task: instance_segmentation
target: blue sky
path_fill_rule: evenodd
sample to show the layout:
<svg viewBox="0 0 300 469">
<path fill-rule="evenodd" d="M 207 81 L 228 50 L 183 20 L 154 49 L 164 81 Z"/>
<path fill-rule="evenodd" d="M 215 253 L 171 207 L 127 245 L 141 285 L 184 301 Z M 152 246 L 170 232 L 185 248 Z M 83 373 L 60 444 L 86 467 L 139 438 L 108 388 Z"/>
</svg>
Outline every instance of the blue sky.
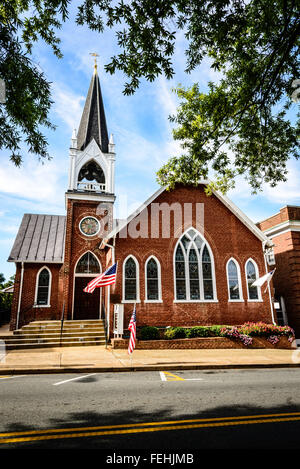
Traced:
<svg viewBox="0 0 300 469">
<path fill-rule="evenodd" d="M 143 82 L 134 96 L 124 96 L 122 92 L 125 78 L 121 72 L 112 76 L 105 73 L 103 66 L 117 50 L 116 41 L 112 30 L 99 35 L 83 27 L 75 27 L 72 14 L 70 20 L 64 25 L 59 33 L 61 40 L 61 49 L 64 55 L 63 59 L 56 59 L 50 48 L 39 42 L 33 49 L 34 60 L 41 68 L 52 83 L 52 94 L 54 102 L 51 112 L 51 120 L 57 127 L 56 131 L 47 131 L 51 161 L 41 164 L 36 157 L 24 153 L 24 165 L 17 169 L 9 160 L 7 152 L 2 152 L 0 170 L 0 270 L 7 278 L 15 273 L 15 264 L 6 262 L 24 212 L 25 213 L 65 214 L 65 205 L 64 194 L 67 189 L 69 161 L 68 151 L 73 128 L 78 128 L 82 110 L 93 70 L 93 60 L 88 53 L 95 52 L 99 53 L 98 67 L 109 133 L 113 133 L 116 146 L 116 194 L 123 202 L 116 205 L 116 217 L 123 218 L 149 197 L 158 187 L 155 173 L 169 158 L 180 153 L 180 145 L 172 139 L 172 127 L 167 117 L 175 112 L 178 101 L 172 90 L 178 83 L 189 86 L 197 81 L 205 92 L 208 81 L 217 81 L 219 77 L 210 67 L 206 60 L 190 75 L 184 74 L 185 62 L 185 42 L 183 34 L 179 33 L 174 61 L 175 75 L 171 82 L 160 76 L 154 83 Z M 300 162 L 290 161 L 288 182 L 273 189 L 266 186 L 260 195 L 253 196 L 245 180 L 239 180 L 235 189 L 227 194 L 255 223 L 275 213 L 284 205 L 300 205 Z"/>
</svg>

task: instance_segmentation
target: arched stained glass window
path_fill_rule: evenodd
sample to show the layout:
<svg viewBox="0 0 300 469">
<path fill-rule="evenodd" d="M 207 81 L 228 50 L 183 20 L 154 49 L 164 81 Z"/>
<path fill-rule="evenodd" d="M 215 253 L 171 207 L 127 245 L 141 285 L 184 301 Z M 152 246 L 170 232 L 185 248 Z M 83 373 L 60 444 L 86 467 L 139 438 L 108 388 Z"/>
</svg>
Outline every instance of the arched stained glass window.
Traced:
<svg viewBox="0 0 300 469">
<path fill-rule="evenodd" d="M 256 286 L 252 286 L 252 284 L 258 277 L 258 269 L 256 265 L 253 260 L 248 260 L 246 264 L 246 275 L 247 281 L 248 295 L 248 299 L 253 300 L 259 300 L 259 294 L 258 287 Z"/>
<path fill-rule="evenodd" d="M 203 279 L 204 299 L 213 299 L 214 294 L 213 293 L 212 267 L 211 260 L 209 252 L 207 247 L 205 244 L 202 254 L 202 263 Z"/>
<path fill-rule="evenodd" d="M 159 266 L 157 260 L 152 257 L 146 262 L 146 300 L 151 301 L 156 301 L 160 300 L 160 277 Z"/>
<path fill-rule="evenodd" d="M 125 262 L 123 273 L 124 277 L 124 297 L 125 301 L 138 301 L 138 274 L 137 263 L 133 257 L 129 257 Z"/>
<path fill-rule="evenodd" d="M 45 305 L 49 305 L 50 301 L 50 288 L 51 276 L 49 270 L 46 268 L 44 268 L 39 272 L 37 280 L 36 300 L 36 304 L 41 306 Z"/>
<path fill-rule="evenodd" d="M 99 262 L 95 256 L 95 255 L 90 252 L 86 252 L 80 259 L 77 264 L 75 273 L 78 274 L 97 274 L 101 271 Z"/>
<path fill-rule="evenodd" d="M 241 289 L 240 278 L 239 269 L 238 265 L 235 260 L 232 259 L 228 262 L 227 267 L 227 279 L 228 283 L 229 299 L 232 300 L 240 300 L 242 296 L 241 293 Z"/>
<path fill-rule="evenodd" d="M 175 300 L 196 301 L 215 300 L 215 284 L 213 263 L 211 251 L 207 243 L 199 234 L 195 229 L 191 228 L 181 237 L 176 248 L 174 261 L 175 265 Z"/>
</svg>

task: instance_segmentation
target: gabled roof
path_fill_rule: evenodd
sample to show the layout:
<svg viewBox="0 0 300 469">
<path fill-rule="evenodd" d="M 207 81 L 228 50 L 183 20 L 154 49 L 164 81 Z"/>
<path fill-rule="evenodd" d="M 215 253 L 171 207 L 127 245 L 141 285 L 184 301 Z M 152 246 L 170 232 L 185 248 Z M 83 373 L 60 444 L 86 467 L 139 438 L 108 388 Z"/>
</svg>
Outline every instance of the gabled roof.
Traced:
<svg viewBox="0 0 300 469">
<path fill-rule="evenodd" d="M 65 230 L 66 217 L 57 215 L 24 214 L 22 221 L 8 260 L 10 262 L 29 262 L 62 263 L 64 256 Z"/>
<path fill-rule="evenodd" d="M 230 199 L 219 192 L 212 190 L 213 194 L 240 220 L 253 234 L 263 242 L 267 244 L 272 244 L 268 237 L 243 213 Z M 117 234 L 124 228 L 149 205 L 161 194 L 167 189 L 165 187 L 161 187 L 127 218 L 128 219 L 123 220 L 108 234 L 107 239 L 109 239 L 113 237 Z M 199 185 L 206 185 L 211 181 L 199 181 Z"/>
<path fill-rule="evenodd" d="M 99 78 L 96 69 L 95 70 L 91 80 L 86 100 L 77 135 L 77 148 L 80 150 L 84 150 L 91 141 L 94 138 L 103 153 L 108 153 L 108 145 L 109 141 L 104 108 Z"/>
</svg>

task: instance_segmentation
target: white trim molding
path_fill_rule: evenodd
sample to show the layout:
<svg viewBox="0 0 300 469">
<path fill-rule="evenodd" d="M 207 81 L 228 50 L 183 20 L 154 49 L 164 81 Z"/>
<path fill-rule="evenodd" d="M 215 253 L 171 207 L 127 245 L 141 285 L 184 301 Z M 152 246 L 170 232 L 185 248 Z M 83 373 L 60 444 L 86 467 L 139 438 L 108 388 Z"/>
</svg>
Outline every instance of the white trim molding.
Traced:
<svg viewBox="0 0 300 469">
<path fill-rule="evenodd" d="M 134 255 L 130 254 L 124 259 L 122 267 L 122 299 L 121 303 L 132 303 L 132 304 L 136 303 L 140 303 L 140 282 L 139 267 L 139 263 L 138 261 Z M 131 257 L 135 263 L 136 267 L 136 299 L 134 300 L 126 300 L 125 297 L 125 269 L 126 263 Z"/>
<path fill-rule="evenodd" d="M 238 262 L 235 258 L 232 257 L 227 261 L 226 266 L 226 276 L 227 280 L 228 296 L 228 302 L 244 302 L 243 295 L 240 266 Z M 237 276 L 238 286 L 239 298 L 237 299 L 232 299 L 230 294 L 229 275 L 228 269 L 230 262 L 233 262 L 237 270 Z"/>
<path fill-rule="evenodd" d="M 264 230 L 264 234 L 270 238 L 271 239 L 276 236 L 283 234 L 290 231 L 300 231 L 300 221 L 296 220 L 288 220 L 288 221 L 281 223 L 270 228 L 266 230 Z"/>
<path fill-rule="evenodd" d="M 150 255 L 147 259 L 145 263 L 145 298 L 144 302 L 147 303 L 162 303 L 162 293 L 161 272 L 161 266 L 159 260 L 154 255 Z M 148 285 L 147 268 L 148 262 L 152 259 L 156 262 L 157 266 L 157 272 L 158 278 L 157 276 L 158 288 L 158 299 L 154 300 L 152 300 L 148 299 Z"/>
</svg>

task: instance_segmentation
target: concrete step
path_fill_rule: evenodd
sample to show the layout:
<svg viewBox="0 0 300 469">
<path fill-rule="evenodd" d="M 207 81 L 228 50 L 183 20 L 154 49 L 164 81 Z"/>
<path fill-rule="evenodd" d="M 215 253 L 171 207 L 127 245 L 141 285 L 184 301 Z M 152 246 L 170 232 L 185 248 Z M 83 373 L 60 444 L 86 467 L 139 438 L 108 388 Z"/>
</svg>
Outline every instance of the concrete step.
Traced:
<svg viewBox="0 0 300 469">
<path fill-rule="evenodd" d="M 64 320 L 63 324 L 67 326 L 70 325 L 78 325 L 82 324 L 86 325 L 99 324 L 103 324 L 103 320 L 102 319 L 98 320 Z M 62 321 L 58 320 L 52 320 L 50 321 L 33 321 L 28 324 L 24 325 L 23 328 L 26 328 L 32 326 L 39 326 L 56 325 L 60 326 Z"/>
<path fill-rule="evenodd" d="M 63 335 L 60 339 L 60 336 L 50 336 L 36 337 L 16 338 L 8 339 L 4 340 L 5 344 L 16 344 L 20 343 L 21 344 L 38 343 L 53 342 L 53 341 L 58 342 L 70 342 L 74 341 L 75 342 L 89 340 L 105 340 L 105 336 L 103 335 L 84 336 L 80 336 L 76 335 L 78 336 L 64 337 Z"/>
<path fill-rule="evenodd" d="M 14 339 L 29 337 L 34 337 L 55 336 L 60 337 L 61 335 L 64 337 L 69 337 L 81 335 L 91 335 L 89 336 L 98 335 L 105 335 L 105 333 L 104 329 L 90 330 L 86 331 L 85 329 L 82 329 L 74 331 L 73 330 L 65 331 L 63 331 L 62 335 L 60 332 L 55 330 L 51 329 L 44 332 L 38 331 L 30 332 L 20 331 L 19 333 L 12 336 L 10 337 L 16 338 Z"/>
<path fill-rule="evenodd" d="M 62 329 L 58 328 L 47 328 L 45 329 L 21 329 L 14 331 L 14 336 L 25 335 L 31 335 L 56 334 L 60 334 Z M 104 333 L 104 326 L 101 327 L 99 326 L 95 327 L 75 328 L 63 328 L 62 333 L 64 334 L 77 333 L 75 334 L 88 333 Z"/>
<path fill-rule="evenodd" d="M 6 350 L 12 350 L 33 349 L 61 347 L 82 346 L 105 346 L 105 341 L 97 340 L 93 341 L 85 341 L 81 342 L 77 341 L 78 342 L 71 341 L 66 343 L 62 343 L 54 341 L 55 342 L 39 343 L 16 344 L 10 344 L 6 345 Z"/>
<path fill-rule="evenodd" d="M 0 337 L 0 338 L 5 341 L 6 350 L 20 349 L 78 345 L 105 345 L 105 332 L 103 320 L 64 321 L 62 332 L 61 329 L 61 321 L 34 321 L 24 326 L 20 329 L 15 331 L 13 335 Z"/>
</svg>

